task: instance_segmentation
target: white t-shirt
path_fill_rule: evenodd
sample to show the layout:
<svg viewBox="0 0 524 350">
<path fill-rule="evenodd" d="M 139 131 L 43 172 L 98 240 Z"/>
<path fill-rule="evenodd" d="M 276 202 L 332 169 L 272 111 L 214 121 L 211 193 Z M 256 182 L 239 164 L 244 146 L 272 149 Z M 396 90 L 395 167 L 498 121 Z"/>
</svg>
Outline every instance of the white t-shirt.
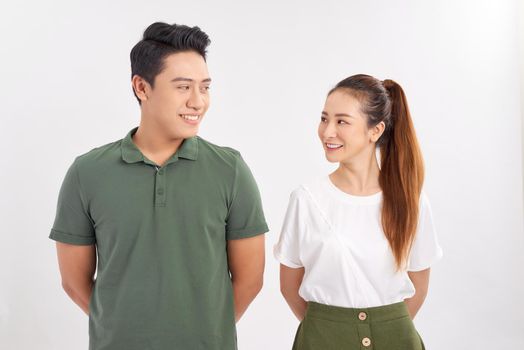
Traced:
<svg viewBox="0 0 524 350">
<path fill-rule="evenodd" d="M 414 295 L 415 289 L 406 271 L 419 271 L 429 267 L 443 255 L 435 232 L 430 205 L 424 191 L 420 198 L 420 215 L 415 239 L 408 260 L 407 270 L 395 272 L 395 260 L 391 249 L 381 226 L 381 212 L 382 192 L 367 196 L 356 196 L 348 194 L 337 188 L 327 176 L 312 183 L 301 186 L 292 192 L 283 225 L 279 241 L 274 248 L 274 255 L 282 264 L 294 268 L 305 267 L 305 272 L 298 294 L 305 300 L 335 306 L 359 308 L 380 306 L 399 302 Z"/>
</svg>

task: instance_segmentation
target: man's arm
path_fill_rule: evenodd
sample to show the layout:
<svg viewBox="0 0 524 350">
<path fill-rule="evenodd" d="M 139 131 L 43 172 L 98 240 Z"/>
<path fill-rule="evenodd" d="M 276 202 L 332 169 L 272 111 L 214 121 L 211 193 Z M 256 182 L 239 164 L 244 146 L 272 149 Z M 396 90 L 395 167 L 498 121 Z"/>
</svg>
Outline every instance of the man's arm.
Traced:
<svg viewBox="0 0 524 350">
<path fill-rule="evenodd" d="M 237 322 L 246 310 L 251 302 L 260 291 L 263 284 L 263 277 L 265 261 L 265 246 L 264 233 L 256 236 L 248 238 L 227 240 L 227 249 L 229 269 L 231 276 L 234 297 L 235 315 L 235 321 Z"/>
<path fill-rule="evenodd" d="M 96 268 L 96 249 L 95 245 L 75 245 L 58 242 L 56 243 L 59 266 L 62 282 L 62 286 L 68 295 L 85 313 L 89 315 L 89 303 L 94 283 L 94 276 Z"/>
<path fill-rule="evenodd" d="M 408 271 L 408 275 L 416 289 L 415 295 L 412 297 L 404 300 L 407 305 L 411 318 L 414 319 L 416 315 L 423 303 L 426 297 L 428 291 L 430 272 L 430 268 L 419 271 L 414 272 Z"/>
<path fill-rule="evenodd" d="M 306 310 L 307 304 L 305 300 L 300 296 L 298 292 L 303 279 L 304 273 L 304 268 L 291 268 L 280 263 L 280 288 L 281 292 L 292 311 L 300 322 L 304 318 Z"/>
</svg>

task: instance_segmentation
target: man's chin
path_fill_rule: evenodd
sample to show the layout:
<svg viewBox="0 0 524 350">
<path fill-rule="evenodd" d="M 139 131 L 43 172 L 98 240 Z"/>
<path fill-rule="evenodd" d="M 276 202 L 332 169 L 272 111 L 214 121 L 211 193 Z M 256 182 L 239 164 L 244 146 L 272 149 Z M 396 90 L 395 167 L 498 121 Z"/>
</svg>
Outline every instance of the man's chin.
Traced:
<svg viewBox="0 0 524 350">
<path fill-rule="evenodd" d="M 184 139 L 189 138 L 191 138 L 197 136 L 199 129 L 197 128 L 191 132 L 185 134 Z"/>
<path fill-rule="evenodd" d="M 191 128 L 194 130 L 184 130 L 181 132 L 177 133 L 177 138 L 181 138 L 186 139 L 191 138 L 197 136 L 198 132 L 198 128 Z"/>
</svg>

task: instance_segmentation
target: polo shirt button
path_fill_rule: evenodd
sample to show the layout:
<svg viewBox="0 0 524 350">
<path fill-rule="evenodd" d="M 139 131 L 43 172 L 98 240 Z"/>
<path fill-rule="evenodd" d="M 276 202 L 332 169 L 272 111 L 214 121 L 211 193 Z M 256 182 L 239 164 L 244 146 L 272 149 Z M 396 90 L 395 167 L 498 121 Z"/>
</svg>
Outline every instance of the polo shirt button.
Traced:
<svg viewBox="0 0 524 350">
<path fill-rule="evenodd" d="M 363 321 L 366 320 L 367 316 L 368 315 L 364 312 L 360 312 L 358 315 L 359 320 Z"/>
<path fill-rule="evenodd" d="M 371 344 L 371 340 L 367 337 L 366 337 L 362 339 L 362 345 L 366 347 L 369 347 Z"/>
<path fill-rule="evenodd" d="M 157 188 L 157 193 L 158 195 L 162 195 L 164 192 L 165 191 L 161 188 L 159 188 L 158 190 Z"/>
</svg>

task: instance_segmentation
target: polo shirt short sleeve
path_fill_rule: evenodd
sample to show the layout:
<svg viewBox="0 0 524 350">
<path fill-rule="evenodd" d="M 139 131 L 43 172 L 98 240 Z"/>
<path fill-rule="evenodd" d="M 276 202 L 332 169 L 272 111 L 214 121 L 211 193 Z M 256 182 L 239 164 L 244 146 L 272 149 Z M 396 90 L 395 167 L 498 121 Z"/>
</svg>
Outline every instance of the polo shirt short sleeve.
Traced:
<svg viewBox="0 0 524 350">
<path fill-rule="evenodd" d="M 83 195 L 78 172 L 77 165 L 75 160 L 68 170 L 63 181 L 59 194 L 54 223 L 51 231 L 50 238 L 59 241 L 70 244 L 81 245 L 90 245 L 95 243 L 96 239 L 93 224 L 87 209 L 87 204 Z"/>
<path fill-rule="evenodd" d="M 229 206 L 229 210 L 226 227 L 226 236 L 228 240 L 246 238 L 259 234 L 268 230 L 264 217 L 262 207 L 259 191 L 254 178 L 249 168 L 239 153 L 238 153 L 235 166 L 235 171 L 233 188 L 232 201 Z"/>
</svg>

